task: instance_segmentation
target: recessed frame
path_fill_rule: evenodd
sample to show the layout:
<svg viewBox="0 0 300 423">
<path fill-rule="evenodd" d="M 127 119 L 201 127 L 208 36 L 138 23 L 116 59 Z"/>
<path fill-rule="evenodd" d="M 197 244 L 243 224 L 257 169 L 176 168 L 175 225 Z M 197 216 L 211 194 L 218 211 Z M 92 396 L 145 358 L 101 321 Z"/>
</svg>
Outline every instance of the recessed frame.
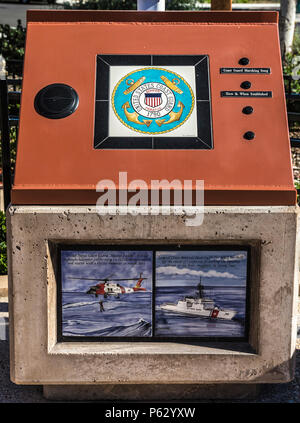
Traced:
<svg viewBox="0 0 300 423">
<path fill-rule="evenodd" d="M 251 248 L 247 246 L 235 245 L 144 245 L 66 245 L 58 244 L 56 247 L 57 253 L 57 303 L 57 328 L 58 342 L 78 341 L 96 342 L 119 341 L 141 341 L 145 342 L 154 341 L 174 342 L 207 341 L 223 341 L 248 342 L 249 328 L 249 312 L 250 296 L 249 292 L 250 268 L 251 257 L 250 256 Z M 152 332 L 146 336 L 116 336 L 114 330 L 112 335 L 96 336 L 81 335 L 79 336 L 65 335 L 63 328 L 63 303 L 70 307 L 71 302 L 62 300 L 63 296 L 63 282 L 62 255 L 66 252 L 70 252 L 75 254 L 86 253 L 87 257 L 91 252 L 104 252 L 108 255 L 112 256 L 120 252 L 125 254 L 129 252 L 140 254 L 142 251 L 152 255 L 152 280 L 148 288 L 150 287 L 151 298 L 148 307 L 151 307 L 151 328 Z M 244 284 L 244 316 L 242 326 L 242 334 L 233 336 L 226 334 L 223 337 L 221 331 L 213 331 L 213 336 L 207 333 L 203 336 L 194 334 L 190 336 L 171 334 L 165 337 L 164 330 L 159 330 L 159 323 L 158 316 L 160 312 L 158 308 L 161 302 L 159 299 L 161 287 L 157 275 L 158 260 L 157 255 L 175 256 L 179 254 L 196 257 L 198 252 L 198 257 L 214 257 L 215 263 L 222 257 L 231 257 L 234 251 L 237 255 L 245 254 L 246 260 L 244 263 L 245 279 Z M 93 306 L 93 315 L 96 319 L 100 316 L 105 314 L 100 313 L 99 307 L 96 303 L 103 297 L 101 297 L 87 304 Z M 80 298 L 73 301 L 75 305 L 79 303 L 80 307 L 84 307 L 86 299 Z M 86 289 L 96 283 L 87 279 Z M 211 322 L 215 325 L 218 325 L 208 318 L 204 323 L 209 326 Z M 188 324 L 195 318 L 189 317 L 190 321 L 184 319 L 184 325 Z M 178 322 L 178 315 L 174 318 L 170 324 Z M 185 294 L 190 295 L 191 292 L 190 287 Z M 175 296 L 179 299 L 182 292 Z M 138 296 L 140 293 L 135 293 L 130 295 Z M 127 274 L 122 274 L 122 278 L 127 277 Z M 226 288 L 226 284 L 218 286 Z M 105 312 L 111 309 L 110 304 L 108 308 Z M 109 299 L 105 306 L 109 304 Z M 145 302 L 144 307 L 148 306 Z M 214 291 L 218 294 L 218 290 Z M 233 300 L 237 301 L 237 297 Z"/>
</svg>

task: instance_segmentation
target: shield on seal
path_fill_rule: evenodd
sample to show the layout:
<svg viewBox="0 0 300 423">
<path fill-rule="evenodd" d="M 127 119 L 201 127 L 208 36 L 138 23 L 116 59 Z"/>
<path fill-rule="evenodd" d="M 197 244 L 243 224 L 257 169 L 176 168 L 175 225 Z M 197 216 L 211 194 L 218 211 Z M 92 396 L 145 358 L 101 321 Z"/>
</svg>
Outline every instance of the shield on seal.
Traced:
<svg viewBox="0 0 300 423">
<path fill-rule="evenodd" d="M 153 108 L 160 106 L 162 103 L 161 93 L 145 93 L 145 104 Z"/>
</svg>

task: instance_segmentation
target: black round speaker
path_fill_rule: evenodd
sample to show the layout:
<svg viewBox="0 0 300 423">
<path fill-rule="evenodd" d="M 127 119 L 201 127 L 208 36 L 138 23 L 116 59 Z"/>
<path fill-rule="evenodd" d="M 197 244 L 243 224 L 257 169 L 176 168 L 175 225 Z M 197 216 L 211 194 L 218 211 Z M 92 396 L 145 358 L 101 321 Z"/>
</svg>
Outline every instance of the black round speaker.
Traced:
<svg viewBox="0 0 300 423">
<path fill-rule="evenodd" d="M 56 83 L 47 86 L 41 89 L 36 96 L 34 102 L 35 111 L 44 117 L 51 119 L 59 119 L 64 118 L 74 113 L 77 108 L 79 103 L 79 99 L 78 95 L 75 90 L 71 87 L 65 84 Z"/>
</svg>

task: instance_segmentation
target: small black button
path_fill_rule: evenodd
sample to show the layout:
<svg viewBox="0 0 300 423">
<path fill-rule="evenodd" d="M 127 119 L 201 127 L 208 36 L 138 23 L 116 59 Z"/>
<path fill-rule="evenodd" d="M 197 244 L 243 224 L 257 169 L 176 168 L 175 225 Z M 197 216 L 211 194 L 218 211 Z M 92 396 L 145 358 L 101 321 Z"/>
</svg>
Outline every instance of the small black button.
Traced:
<svg viewBox="0 0 300 423">
<path fill-rule="evenodd" d="M 251 82 L 249 81 L 243 81 L 240 86 L 241 88 L 245 89 L 249 89 L 251 86 Z"/>
<path fill-rule="evenodd" d="M 247 106 L 242 109 L 242 113 L 246 114 L 247 115 L 252 114 L 253 112 L 253 107 L 249 106 Z"/>
<path fill-rule="evenodd" d="M 253 140 L 255 137 L 255 133 L 251 131 L 247 131 L 244 135 L 244 139 L 249 140 Z"/>
<path fill-rule="evenodd" d="M 240 59 L 239 62 L 240 65 L 245 66 L 249 64 L 250 62 L 250 60 L 248 58 L 244 57 Z"/>
</svg>

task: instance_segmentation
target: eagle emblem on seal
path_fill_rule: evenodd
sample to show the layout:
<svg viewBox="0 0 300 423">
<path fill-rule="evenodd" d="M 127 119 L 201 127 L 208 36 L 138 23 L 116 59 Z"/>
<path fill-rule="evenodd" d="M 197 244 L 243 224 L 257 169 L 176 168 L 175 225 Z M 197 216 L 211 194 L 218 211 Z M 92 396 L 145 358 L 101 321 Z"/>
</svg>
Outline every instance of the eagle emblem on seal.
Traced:
<svg viewBox="0 0 300 423">
<path fill-rule="evenodd" d="M 172 131 L 183 125 L 189 118 L 194 108 L 195 98 L 192 89 L 186 80 L 179 74 L 163 68 L 149 67 L 136 70 L 127 74 L 117 82 L 113 90 L 112 97 L 112 107 L 115 114 L 122 124 L 131 130 L 149 135 L 157 135 Z"/>
</svg>

